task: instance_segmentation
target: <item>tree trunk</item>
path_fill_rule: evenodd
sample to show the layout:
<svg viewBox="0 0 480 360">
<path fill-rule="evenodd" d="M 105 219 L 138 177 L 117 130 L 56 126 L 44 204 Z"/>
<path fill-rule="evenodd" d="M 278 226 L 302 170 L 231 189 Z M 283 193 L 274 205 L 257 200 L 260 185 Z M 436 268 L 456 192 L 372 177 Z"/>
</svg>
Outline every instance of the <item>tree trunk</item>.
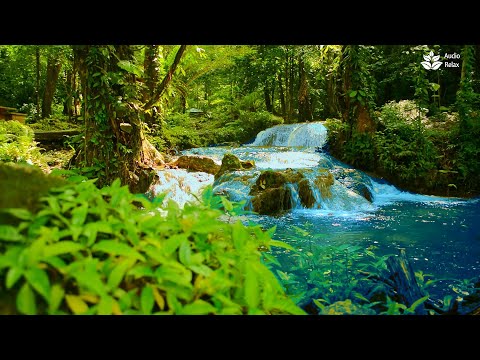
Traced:
<svg viewBox="0 0 480 360">
<path fill-rule="evenodd" d="M 85 137 L 84 154 L 76 161 L 82 161 L 84 166 L 97 167 L 100 175 L 97 185 L 102 186 L 107 185 L 117 178 L 121 180 L 121 185 L 128 185 L 131 192 L 138 193 L 143 193 L 147 191 L 154 177 L 153 166 L 164 163 L 161 156 L 143 135 L 138 105 L 128 102 L 118 103 L 117 99 L 121 98 L 125 99 L 125 92 L 129 83 L 134 81 L 133 76 L 120 69 L 117 64 L 119 60 L 131 60 L 133 53 L 132 48 L 127 45 L 116 45 L 114 46 L 79 46 L 75 48 L 80 61 L 80 73 L 83 78 L 84 88 L 84 101 Z M 112 85 L 104 75 L 94 76 L 99 73 L 116 73 L 123 77 L 123 83 Z"/>
<path fill-rule="evenodd" d="M 187 45 L 181 45 L 177 51 L 174 61 L 170 67 L 169 70 L 160 84 L 156 88 L 153 96 L 147 103 L 144 108 L 146 110 L 150 109 L 160 98 L 163 93 L 169 84 L 177 67 L 180 62 L 181 58 L 184 53 L 186 49 Z"/>
<path fill-rule="evenodd" d="M 281 115 L 285 120 L 286 118 L 286 105 L 284 91 L 281 75 L 279 73 L 278 75 L 278 79 L 279 93 L 281 105 Z"/>
<path fill-rule="evenodd" d="M 146 89 L 144 90 L 143 99 L 144 103 L 146 103 L 154 97 L 155 89 L 158 84 L 158 55 L 159 49 L 157 45 L 150 45 L 146 47 L 145 54 L 144 66 L 145 80 Z M 161 126 L 161 122 L 157 121 L 157 107 L 153 106 L 149 111 L 145 113 L 145 122 L 150 126 L 154 124 Z"/>
<path fill-rule="evenodd" d="M 42 108 L 42 118 L 46 118 L 51 116 L 52 110 L 52 105 L 57 83 L 58 78 L 61 67 L 61 63 L 59 60 L 58 56 L 52 56 L 54 55 L 48 57 L 46 75 L 46 82 L 44 91 L 43 95 Z"/>
<path fill-rule="evenodd" d="M 40 49 L 37 45 L 35 54 L 36 58 L 36 86 L 35 90 L 36 100 L 36 107 L 37 111 L 36 114 L 35 119 L 38 120 L 40 116 Z"/>
<path fill-rule="evenodd" d="M 311 105 L 308 94 L 308 86 L 304 62 L 302 56 L 303 55 L 299 55 L 299 67 L 300 83 L 298 95 L 298 104 L 299 118 L 299 122 L 307 122 L 312 120 L 312 116 Z"/>
<path fill-rule="evenodd" d="M 291 56 L 290 54 L 289 79 L 289 83 L 288 96 L 289 100 L 288 102 L 289 106 L 288 111 L 290 121 L 288 122 L 294 122 L 295 97 L 294 87 L 295 83 L 295 75 L 294 58 L 293 53 Z"/>
<path fill-rule="evenodd" d="M 267 86 L 265 84 L 264 87 L 264 94 L 266 110 L 271 113 L 273 113 L 273 109 L 272 102 L 270 96 L 270 92 Z"/>
<path fill-rule="evenodd" d="M 72 70 L 68 70 L 66 74 L 65 91 L 66 95 L 65 97 L 64 104 L 63 115 L 67 115 L 70 120 L 72 118 L 74 113 L 73 100 L 73 72 Z"/>
</svg>

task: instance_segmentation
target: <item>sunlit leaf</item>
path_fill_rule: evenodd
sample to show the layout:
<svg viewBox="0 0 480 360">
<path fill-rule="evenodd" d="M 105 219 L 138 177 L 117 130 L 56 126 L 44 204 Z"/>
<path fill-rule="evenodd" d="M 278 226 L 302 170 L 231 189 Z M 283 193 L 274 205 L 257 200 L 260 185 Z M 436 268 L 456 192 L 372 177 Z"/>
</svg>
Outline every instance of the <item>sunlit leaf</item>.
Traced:
<svg viewBox="0 0 480 360">
<path fill-rule="evenodd" d="M 0 240 L 11 242 L 23 241 L 23 236 L 19 233 L 16 227 L 9 225 L 0 225 Z"/>
<path fill-rule="evenodd" d="M 214 307 L 209 303 L 203 300 L 198 299 L 200 300 L 195 300 L 193 303 L 187 304 L 184 306 L 178 314 L 187 315 L 205 315 L 216 312 L 216 308 Z"/>
<path fill-rule="evenodd" d="M 77 315 L 86 313 L 88 310 L 88 306 L 79 296 L 73 295 L 66 295 L 65 298 L 68 306 L 73 313 L 73 314 Z"/>
<path fill-rule="evenodd" d="M 111 315 L 113 311 L 113 301 L 114 301 L 112 297 L 108 295 L 107 295 L 100 297 L 100 302 L 98 303 L 97 312 L 98 315 Z"/>
<path fill-rule="evenodd" d="M 63 299 L 65 291 L 64 291 L 63 287 L 59 284 L 54 284 L 51 288 L 50 292 L 49 307 L 49 312 L 52 313 L 56 311 L 60 305 Z"/>
<path fill-rule="evenodd" d="M 48 301 L 50 297 L 50 282 L 48 277 L 45 271 L 34 267 L 26 270 L 24 274 L 27 280 L 32 287 Z"/>
<path fill-rule="evenodd" d="M 259 305 L 260 295 L 260 291 L 256 273 L 251 267 L 247 265 L 245 271 L 245 300 L 247 304 L 250 308 L 255 308 Z"/>
<path fill-rule="evenodd" d="M 149 286 L 145 286 L 142 291 L 140 300 L 141 302 L 141 307 L 142 313 L 147 315 L 151 314 L 154 304 L 155 299 L 154 296 L 152 288 Z"/>
<path fill-rule="evenodd" d="M 55 243 L 44 247 L 43 253 L 45 257 L 50 257 L 68 253 L 73 253 L 80 250 L 84 248 L 84 246 L 83 245 L 76 242 L 70 241 L 62 241 Z"/>
<path fill-rule="evenodd" d="M 11 267 L 7 273 L 6 278 L 6 288 L 9 289 L 13 287 L 23 274 L 23 269 L 18 267 Z"/>
<path fill-rule="evenodd" d="M 35 295 L 28 283 L 24 283 L 17 295 L 16 302 L 17 307 L 20 313 L 27 315 L 35 315 L 37 311 L 36 308 Z"/>
<path fill-rule="evenodd" d="M 155 301 L 160 309 L 160 310 L 164 310 L 165 306 L 165 301 L 164 299 L 156 287 L 153 287 L 152 290 L 153 290 L 153 294 Z"/>
<path fill-rule="evenodd" d="M 113 240 L 104 240 L 99 242 L 92 246 L 92 251 L 101 251 L 107 253 L 111 255 L 121 255 L 138 259 L 138 260 L 145 261 L 145 258 L 135 250 L 127 244 L 118 242 Z"/>
</svg>

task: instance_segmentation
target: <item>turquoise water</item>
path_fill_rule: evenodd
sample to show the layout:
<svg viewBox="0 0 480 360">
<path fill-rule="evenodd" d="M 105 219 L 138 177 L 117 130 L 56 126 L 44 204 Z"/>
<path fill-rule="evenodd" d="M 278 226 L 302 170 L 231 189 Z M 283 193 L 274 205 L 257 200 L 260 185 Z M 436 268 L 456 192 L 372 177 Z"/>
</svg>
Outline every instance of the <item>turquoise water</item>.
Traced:
<svg viewBox="0 0 480 360">
<path fill-rule="evenodd" d="M 267 228 L 276 226 L 275 238 L 286 242 L 303 251 L 316 247 L 354 245 L 362 249 L 374 249 L 376 255 L 398 254 L 399 249 L 405 249 L 415 271 L 422 271 L 438 280 L 429 290 L 432 296 L 439 298 L 452 293 L 451 287 L 455 280 L 480 278 L 480 199 L 464 199 L 429 196 L 405 192 L 385 182 L 372 178 L 364 173 L 338 161 L 323 150 L 328 132 L 321 122 L 304 124 L 281 125 L 266 130 L 258 134 L 254 142 L 237 148 L 217 147 L 200 148 L 187 150 L 183 154 L 208 156 L 219 163 L 226 152 L 233 153 L 242 160 L 254 160 L 257 166 L 253 169 L 226 174 L 214 182 L 213 176 L 199 175 L 186 177 L 183 170 L 169 170 L 169 177 L 176 190 L 171 193 L 184 202 L 194 189 L 197 193 L 205 186 L 211 183 L 215 193 L 224 195 L 235 201 L 246 200 L 246 210 L 251 206 L 249 192 L 262 170 L 269 169 L 280 170 L 289 168 L 304 171 L 312 186 L 316 201 L 312 209 L 304 209 L 293 191 L 292 196 L 292 210 L 280 216 L 252 215 L 248 219 Z M 324 198 L 319 191 L 313 189 L 313 178 L 327 169 L 336 178 L 331 188 L 332 196 Z M 297 261 L 289 252 L 278 252 L 282 270 L 288 272 Z M 365 185 L 373 196 L 371 203 L 354 191 L 359 184 Z M 307 266 L 303 269 L 307 278 L 312 269 Z M 167 189 L 170 184 L 163 184 L 161 189 Z M 286 184 L 293 189 L 294 184 Z M 192 183 L 201 179 L 201 183 Z"/>
</svg>

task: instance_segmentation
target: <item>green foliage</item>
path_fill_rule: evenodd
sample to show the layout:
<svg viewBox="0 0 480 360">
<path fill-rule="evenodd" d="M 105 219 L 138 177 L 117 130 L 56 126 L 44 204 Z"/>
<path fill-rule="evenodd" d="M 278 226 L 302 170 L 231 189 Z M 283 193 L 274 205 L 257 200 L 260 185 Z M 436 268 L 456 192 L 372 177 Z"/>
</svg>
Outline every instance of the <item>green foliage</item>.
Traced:
<svg viewBox="0 0 480 360">
<path fill-rule="evenodd" d="M 36 142 L 34 140 L 34 134 L 31 128 L 16 121 L 0 121 L 0 161 L 7 162 L 17 162 L 22 163 L 29 161 L 31 162 L 40 160 L 40 152 Z"/>
<path fill-rule="evenodd" d="M 92 180 L 86 180 L 53 190 L 42 198 L 42 206 L 38 212 L 6 210 L 19 221 L 18 226 L 1 225 L 0 231 L 0 281 L 7 288 L 3 291 L 16 299 L 16 312 L 23 314 L 277 314 L 281 313 L 304 314 L 286 295 L 275 277 L 261 261 L 261 252 L 282 244 L 271 239 L 270 232 L 264 232 L 259 226 L 247 227 L 240 222 L 228 223 L 217 220 L 224 213 L 236 214 L 239 207 L 213 195 L 210 187 L 204 194 L 202 204 L 186 205 L 182 211 L 173 201 L 160 212 L 156 201 L 150 202 L 142 196 L 134 195 L 117 180 L 110 186 L 98 189 Z"/>
</svg>

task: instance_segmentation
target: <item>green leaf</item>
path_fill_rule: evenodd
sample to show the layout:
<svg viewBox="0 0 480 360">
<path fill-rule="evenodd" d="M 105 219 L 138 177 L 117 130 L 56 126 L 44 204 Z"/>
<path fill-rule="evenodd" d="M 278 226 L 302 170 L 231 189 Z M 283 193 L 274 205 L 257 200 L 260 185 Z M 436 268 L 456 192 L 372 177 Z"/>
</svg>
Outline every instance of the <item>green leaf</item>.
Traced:
<svg viewBox="0 0 480 360">
<path fill-rule="evenodd" d="M 143 73 L 142 69 L 138 66 L 129 61 L 125 60 L 122 60 L 117 63 L 118 67 L 119 67 L 124 70 L 139 77 L 142 77 L 142 73 Z"/>
<path fill-rule="evenodd" d="M 113 298 L 108 295 L 104 295 L 106 296 L 102 296 L 98 305 L 97 312 L 98 315 L 111 315 L 113 311 Z"/>
<path fill-rule="evenodd" d="M 233 210 L 233 206 L 232 202 L 229 201 L 226 197 L 222 196 L 221 199 L 223 205 L 226 211 L 229 212 Z"/>
<path fill-rule="evenodd" d="M 353 98 L 354 97 L 357 95 L 357 91 L 355 90 L 353 90 L 349 92 L 349 97 Z"/>
<path fill-rule="evenodd" d="M 170 237 L 170 238 L 166 240 L 162 249 L 165 253 L 167 255 L 169 255 L 173 253 L 184 241 L 188 241 L 187 236 L 184 234 L 175 234 Z"/>
<path fill-rule="evenodd" d="M 184 240 L 180 246 L 179 252 L 179 256 L 180 262 L 187 266 L 191 263 L 191 249 L 190 244 L 188 240 Z"/>
<path fill-rule="evenodd" d="M 270 240 L 269 243 L 270 246 L 274 246 L 278 247 L 283 248 L 294 251 L 295 249 L 290 245 L 284 242 L 275 240 Z"/>
<path fill-rule="evenodd" d="M 155 299 L 154 296 L 153 291 L 151 287 L 147 285 L 143 289 L 141 293 L 141 297 L 140 299 L 141 305 L 141 309 L 143 314 L 150 315 L 152 311 L 154 304 Z"/>
<path fill-rule="evenodd" d="M 259 304 L 260 294 L 259 285 L 256 273 L 248 263 L 245 270 L 245 284 L 244 282 L 245 290 L 245 300 L 250 309 L 257 308 Z"/>
<path fill-rule="evenodd" d="M 28 283 L 24 283 L 24 284 L 19 291 L 17 295 L 16 302 L 17 307 L 19 311 L 23 314 L 28 315 L 36 315 L 36 310 L 35 295 Z"/>
<path fill-rule="evenodd" d="M 88 213 L 88 204 L 85 203 L 79 207 L 75 208 L 72 212 L 72 225 L 76 226 L 80 226 L 84 224 Z"/>
<path fill-rule="evenodd" d="M 137 265 L 128 271 L 128 275 L 133 276 L 137 279 L 137 278 L 146 277 L 153 277 L 154 273 L 152 269 L 149 265 L 137 264 Z"/>
<path fill-rule="evenodd" d="M 216 308 L 211 304 L 203 300 L 198 299 L 200 300 L 196 300 L 192 303 L 185 305 L 178 313 L 178 314 L 187 315 L 207 315 L 216 312 Z"/>
<path fill-rule="evenodd" d="M 429 297 L 429 295 L 427 295 L 415 301 L 408 309 L 408 311 L 413 312 L 414 312 L 416 308 L 426 301 Z"/>
<path fill-rule="evenodd" d="M 68 306 L 73 313 L 73 314 L 78 315 L 86 313 L 88 310 L 88 306 L 79 296 L 73 295 L 66 295 L 65 298 Z"/>
<path fill-rule="evenodd" d="M 45 257 L 50 257 L 68 253 L 73 253 L 78 251 L 85 248 L 84 247 L 84 246 L 78 243 L 71 241 L 60 241 L 60 242 L 50 245 L 45 246 L 44 251 L 44 253 L 43 251 Z"/>
<path fill-rule="evenodd" d="M 50 284 L 49 279 L 45 271 L 41 269 L 33 267 L 25 271 L 25 276 L 30 285 L 41 295 L 45 298 L 48 302 L 50 298 Z"/>
<path fill-rule="evenodd" d="M 50 294 L 49 307 L 49 313 L 52 313 L 56 311 L 60 305 L 63 299 L 65 293 L 62 286 L 58 284 L 54 284 L 51 288 Z"/>
<path fill-rule="evenodd" d="M 58 270 L 62 271 L 67 265 L 66 264 L 61 258 L 54 256 L 55 257 L 50 257 L 43 259 L 43 262 L 48 264 L 57 269 Z"/>
<path fill-rule="evenodd" d="M 210 276 L 212 274 L 213 270 L 206 265 L 202 264 L 198 265 L 190 265 L 189 268 L 190 269 L 196 273 L 202 275 L 206 277 Z"/>
<path fill-rule="evenodd" d="M 23 274 L 23 269 L 18 267 L 11 267 L 8 272 L 6 276 L 6 285 L 7 289 L 11 289 L 20 278 Z"/>
<path fill-rule="evenodd" d="M 92 247 L 92 251 L 99 251 L 107 253 L 111 255 L 121 255 L 129 257 L 135 258 L 142 261 L 146 261 L 144 257 L 130 246 L 124 243 L 120 243 L 116 241 L 112 240 L 103 240 L 96 244 Z"/>
<path fill-rule="evenodd" d="M 133 264 L 135 261 L 135 259 L 131 260 L 132 259 L 125 259 L 116 266 L 115 267 L 111 272 L 108 278 L 107 285 L 108 286 L 112 289 L 114 289 L 119 286 L 119 285 L 123 279 L 126 272 Z"/>
<path fill-rule="evenodd" d="M 0 240 L 2 240 L 12 242 L 21 241 L 23 240 L 23 236 L 19 233 L 16 227 L 9 225 L 0 225 Z"/>
<path fill-rule="evenodd" d="M 32 214 L 28 210 L 21 208 L 10 208 L 6 209 L 2 209 L 1 212 L 3 213 L 7 213 L 16 217 L 22 220 L 28 220 L 32 219 Z"/>
<path fill-rule="evenodd" d="M 281 266 L 281 265 L 277 259 L 277 258 L 270 254 L 263 252 L 262 254 L 267 261 L 276 265 Z"/>
</svg>

